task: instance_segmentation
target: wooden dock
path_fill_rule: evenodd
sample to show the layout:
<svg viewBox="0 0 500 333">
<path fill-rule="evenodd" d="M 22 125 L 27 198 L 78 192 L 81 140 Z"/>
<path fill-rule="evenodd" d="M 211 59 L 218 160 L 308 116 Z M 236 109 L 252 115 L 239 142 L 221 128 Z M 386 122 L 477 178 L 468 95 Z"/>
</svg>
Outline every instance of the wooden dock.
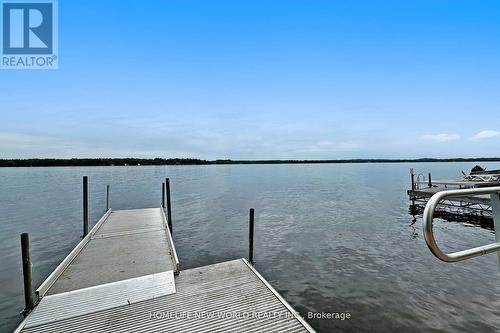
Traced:
<svg viewBox="0 0 500 333">
<path fill-rule="evenodd" d="M 36 291 L 38 303 L 14 332 L 265 332 L 315 332 L 251 265 L 247 260 L 242 259 L 181 271 L 166 216 L 163 208 L 108 211 Z"/>
</svg>

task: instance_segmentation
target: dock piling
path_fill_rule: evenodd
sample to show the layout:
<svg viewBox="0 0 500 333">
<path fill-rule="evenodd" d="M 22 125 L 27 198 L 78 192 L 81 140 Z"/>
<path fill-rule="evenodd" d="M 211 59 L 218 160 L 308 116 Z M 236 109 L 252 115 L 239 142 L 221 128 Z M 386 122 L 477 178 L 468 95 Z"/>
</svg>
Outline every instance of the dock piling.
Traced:
<svg viewBox="0 0 500 333">
<path fill-rule="evenodd" d="M 165 208 L 165 182 L 163 182 L 162 185 L 162 196 L 161 207 L 164 208 Z"/>
<path fill-rule="evenodd" d="M 432 181 L 431 174 L 429 171 L 428 176 L 428 187 L 431 188 L 432 188 Z"/>
<path fill-rule="evenodd" d="M 253 258 L 254 248 L 254 208 L 250 208 L 249 213 L 249 260 L 248 260 L 253 266 L 254 262 Z"/>
<path fill-rule="evenodd" d="M 87 176 L 83 176 L 83 237 L 85 237 L 88 233 L 88 178 Z"/>
<path fill-rule="evenodd" d="M 168 224 L 172 238 L 173 236 L 172 215 L 171 202 L 170 183 L 170 179 L 168 178 L 167 177 L 165 182 L 166 188 L 166 194 L 167 214 Z"/>
<path fill-rule="evenodd" d="M 108 211 L 110 207 L 110 186 L 108 183 L 106 190 L 106 211 Z"/>
<path fill-rule="evenodd" d="M 29 247 L 29 237 L 28 233 L 23 233 L 20 235 L 21 241 L 22 263 L 23 275 L 24 290 L 25 304 L 25 308 L 22 313 L 25 316 L 30 312 L 34 305 L 33 299 L 32 284 L 32 266 L 30 258 Z"/>
</svg>

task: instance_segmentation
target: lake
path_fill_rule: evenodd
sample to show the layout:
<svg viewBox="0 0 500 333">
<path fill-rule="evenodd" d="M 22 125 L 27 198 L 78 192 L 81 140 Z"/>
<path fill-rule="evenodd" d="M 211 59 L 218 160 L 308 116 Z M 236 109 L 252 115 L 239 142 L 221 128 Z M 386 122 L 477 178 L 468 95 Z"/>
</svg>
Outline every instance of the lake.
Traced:
<svg viewBox="0 0 500 333">
<path fill-rule="evenodd" d="M 414 163 L 380 164 L 217 165 L 207 166 L 139 166 L 43 168 L 0 168 L 0 284 L 0 318 L 2 331 L 11 332 L 22 319 L 18 313 L 24 307 L 19 233 L 29 232 L 33 265 L 34 287 L 38 286 L 79 241 L 81 234 L 81 182 L 84 175 L 89 177 L 90 205 L 90 219 L 92 226 L 105 211 L 106 184 L 111 187 L 111 206 L 115 209 L 159 207 L 161 200 L 161 183 L 166 176 L 171 178 L 174 236 L 182 269 L 197 267 L 247 256 L 247 225 L 249 208 L 255 208 L 256 227 L 255 246 L 256 267 L 296 310 L 305 315 L 309 312 L 350 312 L 350 320 L 315 319 L 307 321 L 319 332 L 492 332 L 500 329 L 500 277 L 497 256 L 493 254 L 454 264 L 442 263 L 429 252 L 423 238 L 421 216 L 413 225 L 406 192 L 410 185 L 409 169 L 414 168 L 419 172 L 432 172 L 433 179 L 458 177 L 461 170 L 468 171 L 474 163 Z M 436 220 L 435 225 L 438 243 L 449 252 L 494 242 L 494 231 L 466 224 Z M 490 168 L 500 168 L 500 163 L 482 163 Z"/>
</svg>

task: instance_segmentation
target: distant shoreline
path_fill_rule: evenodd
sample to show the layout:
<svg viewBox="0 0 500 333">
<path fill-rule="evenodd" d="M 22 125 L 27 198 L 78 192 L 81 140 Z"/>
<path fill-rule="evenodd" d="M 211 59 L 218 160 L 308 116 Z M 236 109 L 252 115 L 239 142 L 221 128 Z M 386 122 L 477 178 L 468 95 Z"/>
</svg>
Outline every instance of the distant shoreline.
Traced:
<svg viewBox="0 0 500 333">
<path fill-rule="evenodd" d="M 489 158 L 449 158 L 443 159 L 429 158 L 407 159 L 343 159 L 321 160 L 231 160 L 227 159 L 209 160 L 182 158 L 172 158 L 168 159 L 160 158 L 149 159 L 133 158 L 92 158 L 88 159 L 84 158 L 64 159 L 0 159 L 0 167 L 60 167 L 65 166 L 69 167 L 74 166 L 114 166 L 175 165 L 220 165 L 243 164 L 335 164 L 358 163 L 413 163 L 436 162 L 500 162 L 500 157 L 493 157 Z"/>
</svg>

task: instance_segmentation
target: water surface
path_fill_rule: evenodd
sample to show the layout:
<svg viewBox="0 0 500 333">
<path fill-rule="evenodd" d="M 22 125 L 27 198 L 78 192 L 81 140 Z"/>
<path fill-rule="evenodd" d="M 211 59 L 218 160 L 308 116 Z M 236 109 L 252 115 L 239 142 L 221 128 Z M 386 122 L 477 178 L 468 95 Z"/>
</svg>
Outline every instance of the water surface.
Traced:
<svg viewBox="0 0 500 333">
<path fill-rule="evenodd" d="M 255 260 L 257 269 L 295 308 L 305 315 L 309 312 L 349 312 L 352 319 L 343 321 L 320 319 L 310 320 L 311 325 L 320 332 L 422 332 L 494 332 L 500 327 L 500 277 L 496 255 L 490 255 L 455 264 L 442 263 L 432 256 L 423 241 L 421 217 L 412 225 L 406 193 L 409 185 L 409 170 L 412 166 L 421 172 L 433 172 L 433 179 L 459 176 L 461 170 L 470 170 L 471 163 L 411 163 L 405 164 L 337 164 L 177 166 L 34 168 L 0 168 L 0 286 L 0 320 L 3 331 L 10 332 L 22 318 L 17 314 L 23 307 L 19 233 L 30 232 L 35 287 L 39 285 L 78 242 L 81 234 L 81 176 L 89 176 L 90 195 L 90 219 L 94 224 L 104 212 L 106 183 L 111 185 L 111 205 L 115 209 L 159 207 L 161 199 L 161 182 L 166 176 L 171 178 L 175 244 L 183 269 L 216 263 L 246 256 L 248 207 L 256 208 Z M 493 242 L 495 238 L 492 231 L 462 223 L 453 223 L 437 220 L 435 227 L 438 241 L 447 250 L 452 251 Z M 488 163 L 489 168 L 499 168 L 500 164 Z"/>
</svg>

